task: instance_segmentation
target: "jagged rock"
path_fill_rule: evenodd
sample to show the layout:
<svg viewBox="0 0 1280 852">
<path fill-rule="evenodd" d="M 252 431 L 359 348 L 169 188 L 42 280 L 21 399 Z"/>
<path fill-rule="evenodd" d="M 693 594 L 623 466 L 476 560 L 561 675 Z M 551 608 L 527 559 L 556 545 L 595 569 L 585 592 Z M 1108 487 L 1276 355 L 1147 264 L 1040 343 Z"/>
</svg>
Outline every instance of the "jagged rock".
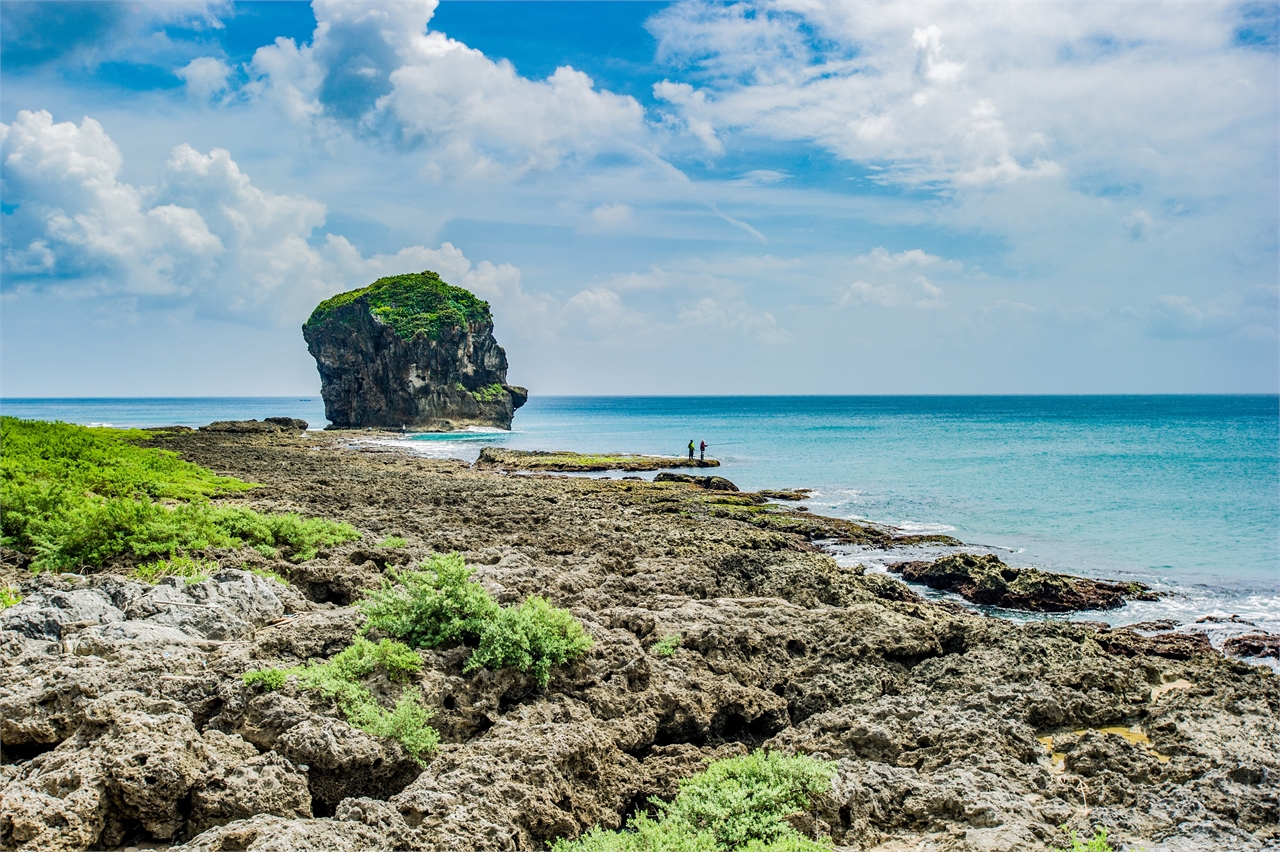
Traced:
<svg viewBox="0 0 1280 852">
<path fill-rule="evenodd" d="M 507 357 L 492 335 L 493 323 L 488 304 L 463 289 L 445 284 L 435 272 L 381 278 L 367 287 L 332 297 L 319 305 L 303 327 L 304 337 L 319 369 L 326 414 L 333 428 L 373 427 L 422 431 L 448 431 L 473 424 L 510 429 L 514 411 L 527 401 L 527 390 L 506 384 Z"/>
<path fill-rule="evenodd" d="M 240 421 L 215 421 L 205 426 L 199 427 L 200 431 L 240 434 L 291 432 L 298 432 L 305 431 L 309 425 L 306 420 L 284 417 L 269 417 L 262 421 L 256 419 Z"/>
<path fill-rule="evenodd" d="M 257 757 L 257 750 L 243 739 L 214 731 L 198 732 L 182 704 L 123 690 L 102 696 L 86 707 L 85 722 L 71 739 L 27 762 L 5 786 L 0 804 L 0 841 L 6 849 L 48 852 L 120 845 L 131 820 L 138 823 L 151 837 L 165 841 L 189 830 L 184 802 L 194 789 L 234 773 L 234 769 Z M 252 813 L 268 812 L 277 807 L 297 816 L 298 791 L 284 795 L 261 784 L 238 790 L 239 808 Z M 208 820 L 214 815 L 206 810 L 201 819 Z"/>
<path fill-rule="evenodd" d="M 1249 657 L 1265 657 L 1280 658 L 1280 635 L 1258 632 L 1228 638 L 1223 644 L 1223 651 L 1236 656 Z"/>
<path fill-rule="evenodd" d="M 1129 599 L 1154 600 L 1148 588 L 1138 583 L 1120 584 L 1045 572 L 1032 568 L 1012 568 L 993 555 L 961 554 L 947 556 L 931 562 L 904 562 L 888 566 L 890 571 L 901 573 L 905 581 L 923 583 L 931 588 L 955 592 L 974 603 L 1011 609 L 1045 612 L 1109 609 L 1121 606 Z"/>
<path fill-rule="evenodd" d="M 663 472 L 657 474 L 654 479 L 655 482 L 680 482 L 693 484 L 706 490 L 739 492 L 738 487 L 728 479 L 717 476 L 693 476 L 686 474 Z"/>
</svg>

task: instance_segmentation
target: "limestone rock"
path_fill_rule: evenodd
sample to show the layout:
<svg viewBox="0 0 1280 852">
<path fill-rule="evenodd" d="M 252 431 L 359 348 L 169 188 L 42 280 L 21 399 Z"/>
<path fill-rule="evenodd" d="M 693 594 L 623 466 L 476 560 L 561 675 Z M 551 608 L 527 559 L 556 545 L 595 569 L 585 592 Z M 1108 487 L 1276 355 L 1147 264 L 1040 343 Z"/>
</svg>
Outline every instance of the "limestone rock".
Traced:
<svg viewBox="0 0 1280 852">
<path fill-rule="evenodd" d="M 922 583 L 932 588 L 956 592 L 966 599 L 980 604 L 1011 609 L 1044 612 L 1109 609 L 1121 606 L 1129 599 L 1155 599 L 1147 588 L 1137 583 L 1111 583 L 1047 572 L 1032 568 L 1012 568 L 993 555 L 961 553 L 947 556 L 932 562 L 905 562 L 889 566 L 889 570 L 900 573 L 906 581 Z"/>
<path fill-rule="evenodd" d="M 493 323 L 488 304 L 463 289 L 450 286 L 430 271 L 380 279 L 367 287 L 336 296 L 318 305 L 302 329 L 320 374 L 327 416 L 334 428 L 373 427 L 419 431 L 448 431 L 473 424 L 510 429 L 514 411 L 528 399 L 525 389 L 506 385 L 507 355 L 493 337 Z"/>
</svg>

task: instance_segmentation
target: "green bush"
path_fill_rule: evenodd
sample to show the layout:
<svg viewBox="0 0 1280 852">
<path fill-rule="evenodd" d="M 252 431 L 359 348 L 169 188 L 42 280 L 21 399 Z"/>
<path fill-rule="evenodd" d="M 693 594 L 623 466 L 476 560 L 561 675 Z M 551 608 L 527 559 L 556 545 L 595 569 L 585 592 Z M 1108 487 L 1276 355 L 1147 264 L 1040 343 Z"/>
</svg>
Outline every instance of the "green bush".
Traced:
<svg viewBox="0 0 1280 852">
<path fill-rule="evenodd" d="M 682 636 L 679 634 L 674 634 L 662 638 L 651 647 L 651 650 L 654 655 L 660 657 L 670 657 L 674 655 L 682 643 Z"/>
<path fill-rule="evenodd" d="M 243 681 L 246 686 L 259 686 L 268 691 L 274 691 L 283 687 L 287 676 L 284 670 L 269 668 L 246 672 L 243 676 Z"/>
<path fill-rule="evenodd" d="M 591 646 L 591 640 L 578 620 L 566 610 L 554 608 L 541 596 L 532 596 L 517 607 L 505 608 L 483 626 L 480 636 L 480 645 L 465 665 L 464 673 L 483 667 L 497 669 L 511 667 L 523 672 L 532 672 L 539 686 L 545 687 L 549 681 L 551 668 L 581 657 Z"/>
<path fill-rule="evenodd" d="M 219 566 L 216 561 L 196 559 L 184 556 L 176 556 L 171 559 L 142 564 L 135 568 L 130 576 L 148 583 L 154 584 L 166 577 L 180 577 L 188 583 L 197 583 L 208 579 L 209 574 L 218 570 Z"/>
<path fill-rule="evenodd" d="M 551 668 L 579 658 L 591 647 L 591 638 L 570 612 L 552 607 L 544 598 L 533 596 L 517 607 L 501 608 L 472 577 L 474 573 L 459 554 L 435 554 L 422 563 L 421 570 L 391 571 L 382 588 L 371 592 L 358 604 L 368 618 L 365 629 L 374 629 L 407 642 L 414 647 L 427 648 L 455 642 L 473 642 L 479 644 L 464 667 L 465 673 L 484 667 L 496 669 L 510 667 L 532 673 L 540 686 L 548 685 Z"/>
<path fill-rule="evenodd" d="M 0 588 L 0 610 L 7 608 L 21 602 L 23 598 L 19 593 L 17 588 L 13 586 L 4 586 Z"/>
<path fill-rule="evenodd" d="M 382 588 L 368 593 L 359 605 L 368 618 L 367 626 L 405 641 L 414 647 L 429 648 L 470 638 L 478 638 L 485 624 L 497 616 L 499 608 L 482 587 L 471 579 L 473 572 L 459 555 L 434 554 L 423 562 L 420 570 L 390 570 Z"/>
<path fill-rule="evenodd" d="M 829 790 L 836 764 L 804 756 L 790 757 L 756 751 L 751 755 L 714 762 L 705 771 L 682 781 L 674 803 L 653 802 L 658 808 L 657 820 L 640 813 L 629 821 L 625 829 L 612 832 L 595 827 L 576 840 L 559 840 L 552 846 L 553 852 L 830 852 L 830 842 L 816 842 L 802 837 L 785 819 L 809 808 L 811 796 Z"/>
<path fill-rule="evenodd" d="M 155 438 L 151 432 L 100 429 L 0 417 L 0 524 L 3 544 L 34 555 L 32 570 L 65 570 L 83 565 L 98 566 L 120 556 L 145 561 L 186 555 L 205 548 L 251 546 L 277 555 L 283 549 L 294 562 L 314 558 L 319 547 L 360 537 L 351 525 L 293 515 L 265 515 L 246 508 L 215 506 L 206 498 L 255 487 L 181 460 L 171 451 L 135 446 L 135 442 Z"/>
<path fill-rule="evenodd" d="M 1087 841 L 1082 841 L 1074 830 L 1068 830 L 1065 824 L 1061 828 L 1067 831 L 1071 845 L 1067 852 L 1114 852 L 1113 848 L 1108 841 L 1108 834 L 1105 828 L 1095 825 L 1095 832 L 1093 837 Z"/>
<path fill-rule="evenodd" d="M 681 781 L 676 802 L 663 808 L 663 817 L 686 826 L 691 831 L 710 831 L 723 849 L 737 849 L 753 839 L 770 843 L 797 836 L 785 817 L 808 809 L 812 795 L 829 790 L 836 765 L 803 755 L 791 756 L 757 751 L 749 755 L 713 763 L 704 772 Z"/>
<path fill-rule="evenodd" d="M 335 699 L 349 724 L 372 735 L 396 739 L 416 760 L 422 761 L 422 756 L 435 750 L 439 742 L 438 732 L 427 724 L 432 712 L 423 707 L 416 689 L 405 689 L 392 712 L 383 708 L 359 680 L 381 667 L 391 680 L 404 681 L 421 668 L 421 660 L 415 651 L 401 643 L 386 639 L 376 643 L 357 636 L 353 643 L 328 661 L 284 669 L 268 668 L 247 672 L 242 676 L 246 686 L 258 686 L 269 691 L 283 687 L 288 677 L 295 677 L 299 687 Z"/>
<path fill-rule="evenodd" d="M 392 549 L 397 549 L 406 547 L 408 543 L 404 537 L 394 536 L 389 536 L 379 543 L 379 546 Z"/>
</svg>

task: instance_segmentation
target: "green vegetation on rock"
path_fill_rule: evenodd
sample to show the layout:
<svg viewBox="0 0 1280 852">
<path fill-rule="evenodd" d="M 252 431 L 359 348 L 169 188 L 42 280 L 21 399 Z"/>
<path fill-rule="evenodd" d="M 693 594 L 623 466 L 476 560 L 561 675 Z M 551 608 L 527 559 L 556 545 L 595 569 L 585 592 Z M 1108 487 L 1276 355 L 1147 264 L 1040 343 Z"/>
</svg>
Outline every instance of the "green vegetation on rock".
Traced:
<svg viewBox="0 0 1280 852">
<path fill-rule="evenodd" d="M 393 549 L 397 549 L 406 547 L 408 543 L 403 537 L 391 535 L 380 541 L 378 546 Z"/>
<path fill-rule="evenodd" d="M 16 587 L 10 586 L 0 587 L 0 611 L 21 602 L 23 598 Z"/>
<path fill-rule="evenodd" d="M 826 852 L 831 849 L 830 842 L 816 842 L 801 836 L 787 819 L 810 808 L 811 797 L 829 790 L 837 768 L 834 763 L 802 755 L 793 757 L 758 750 L 750 755 L 713 762 L 706 770 L 681 781 L 675 802 L 650 801 L 659 810 L 655 820 L 642 813 L 632 818 L 624 830 L 614 831 L 593 828 L 576 840 L 560 840 L 553 845 L 553 852 Z"/>
<path fill-rule="evenodd" d="M 504 398 L 508 393 L 501 383 L 494 383 L 471 392 L 472 397 L 479 402 L 492 402 Z"/>
<path fill-rule="evenodd" d="M 299 687 L 336 700 L 348 723 L 372 735 L 395 739 L 419 762 L 439 745 L 439 733 L 426 723 L 433 713 L 422 705 L 418 691 L 411 687 L 404 689 L 394 708 L 388 712 L 360 681 L 380 667 L 391 681 L 406 681 L 421 668 L 421 660 L 415 651 L 402 643 L 386 639 L 374 643 L 358 635 L 351 645 L 326 662 L 282 669 L 266 668 L 246 672 L 243 677 L 244 684 L 270 691 L 283 688 L 289 677 L 294 677 Z"/>
<path fill-rule="evenodd" d="M 34 555 L 32 570 L 63 570 L 82 566 L 97 567 L 117 558 L 154 562 L 155 557 L 171 560 L 208 547 L 235 548 L 250 546 L 277 556 L 283 551 L 294 562 L 314 558 L 319 548 L 360 537 L 351 525 L 291 514 L 266 515 L 247 508 L 215 506 L 209 497 L 256 487 L 181 460 L 174 452 L 137 445 L 156 436 L 144 431 L 103 429 L 0 417 L 0 523 L 3 529 L 2 544 Z"/>
<path fill-rule="evenodd" d="M 682 636 L 679 634 L 672 634 L 661 639 L 655 643 L 651 648 L 652 653 L 656 656 L 661 657 L 670 657 L 674 655 L 682 643 Z"/>
<path fill-rule="evenodd" d="M 197 583 L 207 579 L 210 573 L 217 571 L 219 567 L 216 561 L 198 559 L 185 556 L 175 556 L 170 559 L 141 564 L 131 573 L 132 577 L 148 583 L 154 584 L 167 577 L 178 577 L 189 583 Z"/>
<path fill-rule="evenodd" d="M 1068 830 L 1069 841 L 1072 845 L 1064 852 L 1114 852 L 1113 848 L 1108 841 L 1108 834 L 1105 828 L 1098 826 L 1095 830 L 1094 836 L 1087 841 L 1082 841 L 1074 830 Z M 1062 829 L 1067 830 L 1064 824 Z"/>
<path fill-rule="evenodd" d="M 366 629 L 378 630 L 422 649 L 466 641 L 478 644 L 463 670 L 512 668 L 533 674 L 540 687 L 548 685 L 551 669 L 580 658 L 591 646 L 591 640 L 582 626 L 568 611 L 552 607 L 545 599 L 534 595 L 516 607 L 500 607 L 472 577 L 473 571 L 458 554 L 435 554 L 422 563 L 421 570 L 388 570 L 389 578 L 380 589 L 368 593 L 359 605 L 368 618 Z"/>
<path fill-rule="evenodd" d="M 473 322 L 491 322 L 490 306 L 465 289 L 452 286 L 442 281 L 436 272 L 415 273 L 381 278 L 366 287 L 337 295 L 320 303 L 307 321 L 306 326 L 319 326 L 329 319 L 340 309 L 360 301 L 373 316 L 390 325 L 399 337 L 408 341 L 418 334 L 437 340 L 442 329 L 465 326 Z"/>
</svg>

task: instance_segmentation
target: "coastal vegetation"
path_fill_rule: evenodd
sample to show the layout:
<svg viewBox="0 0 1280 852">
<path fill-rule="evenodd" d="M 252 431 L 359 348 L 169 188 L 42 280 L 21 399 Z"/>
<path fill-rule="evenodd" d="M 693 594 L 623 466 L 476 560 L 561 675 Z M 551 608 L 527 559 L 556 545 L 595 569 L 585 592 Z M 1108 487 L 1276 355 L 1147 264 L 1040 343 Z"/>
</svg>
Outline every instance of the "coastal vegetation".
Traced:
<svg viewBox="0 0 1280 852">
<path fill-rule="evenodd" d="M 215 561 L 181 556 L 175 556 L 170 559 L 141 564 L 130 574 L 133 578 L 154 584 L 167 577 L 178 577 L 189 583 L 201 582 L 219 568 Z"/>
<path fill-rule="evenodd" d="M 370 313 L 390 326 L 401 339 L 410 340 L 420 333 L 429 339 L 437 339 L 444 328 L 466 327 L 470 323 L 491 321 L 489 304 L 462 288 L 454 287 L 442 281 L 436 272 L 426 271 L 382 278 L 363 288 L 336 295 L 320 303 L 313 312 L 304 327 L 316 328 L 335 315 L 338 309 L 362 300 Z"/>
<path fill-rule="evenodd" d="M 1071 845 L 1069 849 L 1063 852 L 1115 852 L 1108 840 L 1108 834 L 1105 828 L 1098 826 L 1095 830 L 1093 837 L 1087 840 L 1082 840 L 1074 830 L 1068 830 L 1069 841 Z M 1067 830 L 1065 824 L 1062 829 Z"/>
<path fill-rule="evenodd" d="M 12 586 L 0 586 L 0 611 L 21 602 L 23 598 L 19 593 L 17 588 Z"/>
<path fill-rule="evenodd" d="M 3 544 L 33 555 L 32 570 L 67 570 L 81 566 L 98 567 L 115 560 L 154 565 L 156 556 L 167 561 L 209 548 L 251 547 L 298 562 L 314 558 L 319 548 L 360 537 L 350 524 L 292 514 L 265 514 L 243 507 L 214 505 L 208 498 L 245 491 L 256 486 L 180 459 L 175 452 L 140 445 L 157 437 L 155 433 L 138 430 L 112 430 L 0 417 L 0 523 L 3 529 Z"/>
<path fill-rule="evenodd" d="M 679 791 L 673 803 L 650 800 L 657 813 L 655 818 L 641 812 L 630 819 L 625 829 L 615 831 L 593 828 L 576 840 L 559 840 L 552 846 L 553 852 L 825 852 L 831 848 L 830 842 L 816 842 L 803 837 L 787 820 L 809 808 L 812 796 L 829 791 L 837 764 L 803 755 L 791 756 L 759 750 L 747 755 L 713 762 L 704 771 L 679 781 Z"/>
<path fill-rule="evenodd" d="M 386 639 L 376 643 L 357 635 L 352 644 L 329 660 L 287 668 L 266 668 L 249 671 L 242 676 L 245 685 L 271 691 L 282 689 L 290 678 L 294 678 L 299 688 L 336 700 L 348 723 L 372 735 L 395 739 L 417 760 L 435 750 L 439 742 L 439 733 L 427 723 L 433 712 L 422 705 L 418 691 L 412 687 L 405 687 L 392 711 L 384 709 L 361 680 L 381 669 L 390 681 L 404 682 L 421 669 L 421 660 L 416 652 L 402 643 Z"/>
<path fill-rule="evenodd" d="M 459 554 L 435 554 L 422 563 L 420 570 L 390 570 L 381 588 L 368 593 L 359 605 L 368 618 L 366 629 L 374 629 L 421 649 L 461 642 L 477 645 L 463 670 L 512 668 L 532 674 L 541 688 L 549 683 L 551 668 L 579 659 L 591 646 L 591 640 L 582 626 L 568 611 L 552 607 L 542 596 L 532 596 L 516 607 L 501 607 L 473 577 L 473 572 Z"/>
<path fill-rule="evenodd" d="M 651 649 L 655 656 L 667 658 L 674 655 L 682 643 L 682 636 L 679 634 L 674 634 L 662 638 L 653 645 Z"/>
</svg>

